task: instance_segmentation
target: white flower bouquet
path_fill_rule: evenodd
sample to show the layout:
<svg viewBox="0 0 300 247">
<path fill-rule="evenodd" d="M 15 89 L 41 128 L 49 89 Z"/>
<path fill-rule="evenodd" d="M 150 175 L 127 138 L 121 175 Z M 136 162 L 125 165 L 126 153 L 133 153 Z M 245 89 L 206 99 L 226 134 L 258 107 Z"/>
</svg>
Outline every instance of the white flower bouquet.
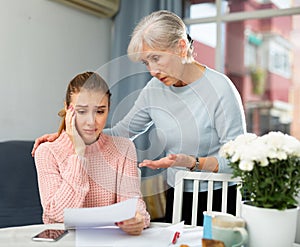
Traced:
<svg viewBox="0 0 300 247">
<path fill-rule="evenodd" d="M 238 136 L 235 140 L 227 142 L 220 150 L 220 155 L 229 160 L 229 165 L 233 170 L 233 177 L 241 177 L 242 181 L 241 190 L 242 195 L 251 205 L 266 208 L 273 208 L 281 210 L 297 206 L 297 196 L 300 191 L 300 141 L 289 135 L 278 132 L 271 132 L 265 135 L 260 136 L 250 133 Z"/>
</svg>

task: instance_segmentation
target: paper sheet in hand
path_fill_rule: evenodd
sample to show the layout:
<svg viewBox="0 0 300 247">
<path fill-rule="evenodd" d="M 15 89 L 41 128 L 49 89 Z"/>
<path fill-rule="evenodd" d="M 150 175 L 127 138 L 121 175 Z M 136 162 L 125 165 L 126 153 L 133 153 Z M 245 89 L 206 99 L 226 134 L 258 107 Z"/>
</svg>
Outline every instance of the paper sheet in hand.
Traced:
<svg viewBox="0 0 300 247">
<path fill-rule="evenodd" d="M 136 212 L 138 198 L 133 198 L 128 200 L 108 206 L 101 207 L 85 208 L 68 208 L 64 210 L 64 224 L 67 229 L 74 228 L 84 228 L 104 226 L 114 226 L 115 222 L 119 222 L 124 220 L 129 219 L 134 217 Z"/>
</svg>

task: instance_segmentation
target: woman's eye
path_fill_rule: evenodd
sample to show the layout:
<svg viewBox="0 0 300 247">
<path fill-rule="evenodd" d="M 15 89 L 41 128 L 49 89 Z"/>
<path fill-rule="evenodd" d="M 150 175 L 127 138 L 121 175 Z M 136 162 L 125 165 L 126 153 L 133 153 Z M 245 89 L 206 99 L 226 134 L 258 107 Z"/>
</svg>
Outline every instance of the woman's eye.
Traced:
<svg viewBox="0 0 300 247">
<path fill-rule="evenodd" d="M 85 113 L 85 111 L 83 110 L 77 110 L 77 113 L 81 115 Z"/>
<path fill-rule="evenodd" d="M 143 59 L 142 64 L 143 64 L 147 66 L 150 64 L 146 61 L 144 60 Z"/>
<path fill-rule="evenodd" d="M 100 114 L 104 114 L 105 111 L 103 110 L 98 110 L 97 113 Z"/>
<path fill-rule="evenodd" d="M 156 55 L 152 57 L 152 61 L 154 62 L 158 62 L 160 57 L 157 55 Z"/>
</svg>

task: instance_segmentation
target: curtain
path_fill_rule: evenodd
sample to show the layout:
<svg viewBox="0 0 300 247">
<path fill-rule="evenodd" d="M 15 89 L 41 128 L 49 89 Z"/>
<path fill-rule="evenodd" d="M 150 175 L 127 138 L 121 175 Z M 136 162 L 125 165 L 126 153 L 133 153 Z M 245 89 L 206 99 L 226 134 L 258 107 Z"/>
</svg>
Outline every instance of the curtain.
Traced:
<svg viewBox="0 0 300 247">
<path fill-rule="evenodd" d="M 120 0 L 120 9 L 114 20 L 114 24 L 112 34 L 112 57 L 110 62 L 102 67 L 100 74 L 105 78 L 109 85 L 112 94 L 111 101 L 110 111 L 107 128 L 112 126 L 122 119 L 131 108 L 140 91 L 147 83 L 151 77 L 145 66 L 140 63 L 134 63 L 129 60 L 127 56 L 127 47 L 129 43 L 133 29 L 142 18 L 154 11 L 165 9 L 171 11 L 182 17 L 182 0 Z M 166 173 L 164 169 L 154 170 L 146 168 L 141 168 L 142 182 L 142 190 L 149 214 L 150 213 L 152 220 L 164 218 L 165 210 L 165 197 L 166 185 L 165 181 Z M 145 159 L 149 159 L 154 160 L 164 156 L 163 147 L 158 141 L 157 137 L 158 133 L 153 125 L 148 131 L 134 140 L 137 152 L 138 163 Z"/>
<path fill-rule="evenodd" d="M 129 43 L 133 29 L 142 18 L 154 11 L 161 10 L 168 10 L 173 12 L 182 17 L 183 8 L 182 7 L 182 0 L 120 0 L 120 9 L 118 13 L 115 17 L 112 35 L 112 59 L 108 66 L 109 79 L 107 81 L 109 82 L 112 95 L 110 113 L 108 121 L 108 127 L 112 126 L 121 119 L 131 108 L 140 91 L 146 84 L 151 77 L 145 66 L 139 63 L 132 63 L 127 57 L 127 47 Z M 156 159 L 164 154 L 158 151 L 153 151 L 154 146 L 150 143 L 154 143 L 157 150 L 159 145 L 157 145 L 156 136 L 157 134 L 153 126 L 144 134 L 134 140 L 137 150 L 138 160 L 141 161 L 146 158 L 149 159 Z"/>
</svg>

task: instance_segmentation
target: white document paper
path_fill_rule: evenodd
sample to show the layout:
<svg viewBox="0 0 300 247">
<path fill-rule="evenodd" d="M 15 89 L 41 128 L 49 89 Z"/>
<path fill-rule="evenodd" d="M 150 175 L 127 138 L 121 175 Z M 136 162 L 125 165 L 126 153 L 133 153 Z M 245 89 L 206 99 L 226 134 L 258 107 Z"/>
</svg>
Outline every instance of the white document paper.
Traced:
<svg viewBox="0 0 300 247">
<path fill-rule="evenodd" d="M 64 220 L 65 228 L 69 229 L 80 228 L 86 228 L 106 226 L 115 226 L 115 222 L 123 221 L 134 217 L 136 212 L 138 198 L 133 198 L 128 200 L 117 203 L 109 206 L 88 208 L 68 208 L 64 210 Z"/>
<path fill-rule="evenodd" d="M 179 238 L 176 244 L 172 244 L 172 242 L 175 232 L 180 232 L 182 235 L 184 226 L 183 222 L 177 224 L 164 227 L 157 227 L 149 228 L 144 230 L 141 235 L 137 236 L 132 236 L 127 234 L 117 227 L 105 228 L 81 229 L 76 229 L 76 247 L 98 247 L 102 246 L 119 247 L 142 247 L 165 247 L 172 246 L 176 247 L 180 246 L 180 238 L 186 243 L 190 243 L 189 239 L 184 239 L 183 235 L 179 237 Z M 199 246 L 201 246 L 201 237 L 200 232 L 198 228 L 197 238 Z"/>
</svg>

